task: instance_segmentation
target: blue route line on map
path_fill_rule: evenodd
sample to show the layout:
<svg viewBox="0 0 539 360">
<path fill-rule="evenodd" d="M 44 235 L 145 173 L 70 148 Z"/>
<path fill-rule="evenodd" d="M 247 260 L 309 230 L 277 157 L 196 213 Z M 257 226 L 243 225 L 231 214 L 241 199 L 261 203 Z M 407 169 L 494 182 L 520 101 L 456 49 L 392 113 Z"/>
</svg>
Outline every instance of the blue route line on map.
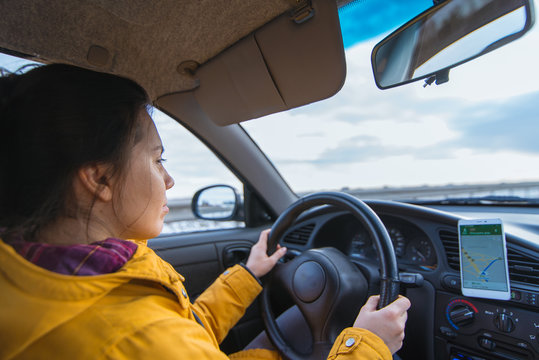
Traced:
<svg viewBox="0 0 539 360">
<path fill-rule="evenodd" d="M 497 261 L 498 260 L 500 259 L 495 259 L 493 260 L 489 263 L 489 264 L 481 273 L 482 276 L 486 275 L 485 273 L 491 265 Z M 485 279 L 485 281 L 489 282 L 488 281 L 488 280 Z"/>
</svg>

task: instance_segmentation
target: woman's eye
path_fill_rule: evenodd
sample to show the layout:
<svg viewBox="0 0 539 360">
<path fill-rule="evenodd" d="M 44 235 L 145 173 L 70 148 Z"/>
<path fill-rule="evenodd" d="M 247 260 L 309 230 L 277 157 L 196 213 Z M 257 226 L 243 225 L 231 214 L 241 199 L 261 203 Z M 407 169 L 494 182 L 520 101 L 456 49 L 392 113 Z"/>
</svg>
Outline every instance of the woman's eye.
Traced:
<svg viewBox="0 0 539 360">
<path fill-rule="evenodd" d="M 157 163 L 162 164 L 168 160 L 164 158 L 159 158 L 157 161 Z"/>
</svg>

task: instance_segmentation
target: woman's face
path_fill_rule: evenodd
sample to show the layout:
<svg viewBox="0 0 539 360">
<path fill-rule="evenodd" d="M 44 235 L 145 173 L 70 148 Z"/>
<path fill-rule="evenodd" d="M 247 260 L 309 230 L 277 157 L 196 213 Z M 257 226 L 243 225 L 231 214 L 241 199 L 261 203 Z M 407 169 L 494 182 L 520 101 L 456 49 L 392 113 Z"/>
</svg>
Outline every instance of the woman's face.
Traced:
<svg viewBox="0 0 539 360">
<path fill-rule="evenodd" d="M 149 115 L 143 110 L 141 122 L 143 137 L 132 149 L 125 175 L 122 182 L 116 186 L 117 197 L 114 202 L 114 208 L 121 226 L 125 229 L 121 232 L 120 237 L 130 239 L 149 239 L 161 234 L 165 215 L 170 211 L 167 206 L 166 191 L 174 185 L 174 181 L 164 168 L 162 154 L 164 149 L 161 140 L 154 124 Z"/>
</svg>

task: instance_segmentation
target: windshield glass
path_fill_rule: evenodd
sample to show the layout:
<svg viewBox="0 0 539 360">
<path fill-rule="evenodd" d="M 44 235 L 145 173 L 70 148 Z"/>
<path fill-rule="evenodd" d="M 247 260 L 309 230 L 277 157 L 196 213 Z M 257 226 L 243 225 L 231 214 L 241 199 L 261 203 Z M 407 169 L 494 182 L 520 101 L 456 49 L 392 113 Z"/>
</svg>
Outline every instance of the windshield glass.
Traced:
<svg viewBox="0 0 539 360">
<path fill-rule="evenodd" d="M 374 45 L 389 33 L 390 28 L 378 35 L 354 44 L 354 34 L 348 29 L 344 11 L 340 11 L 346 49 L 347 77 L 343 89 L 332 98 L 300 108 L 244 123 L 244 127 L 272 161 L 293 189 L 299 194 L 323 190 L 346 190 L 363 198 L 398 199 L 437 199 L 488 196 L 514 196 L 539 198 L 539 114 L 537 102 L 539 98 L 539 27 L 535 26 L 520 39 L 479 58 L 451 70 L 448 83 L 423 87 L 424 80 L 387 90 L 378 90 L 373 79 L 370 58 Z M 432 5 L 432 1 L 417 1 L 416 13 Z M 355 6 L 370 6 L 375 3 L 381 8 L 387 3 L 360 1 Z"/>
</svg>

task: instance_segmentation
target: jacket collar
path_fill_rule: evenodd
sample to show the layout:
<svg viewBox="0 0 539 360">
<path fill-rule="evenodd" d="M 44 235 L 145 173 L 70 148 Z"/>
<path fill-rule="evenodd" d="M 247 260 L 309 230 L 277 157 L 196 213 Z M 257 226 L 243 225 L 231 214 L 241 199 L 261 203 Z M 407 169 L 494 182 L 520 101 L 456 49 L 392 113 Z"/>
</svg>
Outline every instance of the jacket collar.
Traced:
<svg viewBox="0 0 539 360">
<path fill-rule="evenodd" d="M 4 279 L 21 291 L 29 295 L 41 297 L 59 301 L 96 301 L 115 288 L 134 279 L 153 281 L 168 287 L 178 282 L 183 282 L 184 278 L 176 272 L 169 264 L 163 261 L 147 246 L 145 241 L 135 241 L 138 246 L 131 259 L 122 267 L 114 273 L 90 276 L 75 276 L 58 274 L 44 269 L 29 262 L 22 257 L 10 246 L 0 240 L 0 269 Z"/>
</svg>

